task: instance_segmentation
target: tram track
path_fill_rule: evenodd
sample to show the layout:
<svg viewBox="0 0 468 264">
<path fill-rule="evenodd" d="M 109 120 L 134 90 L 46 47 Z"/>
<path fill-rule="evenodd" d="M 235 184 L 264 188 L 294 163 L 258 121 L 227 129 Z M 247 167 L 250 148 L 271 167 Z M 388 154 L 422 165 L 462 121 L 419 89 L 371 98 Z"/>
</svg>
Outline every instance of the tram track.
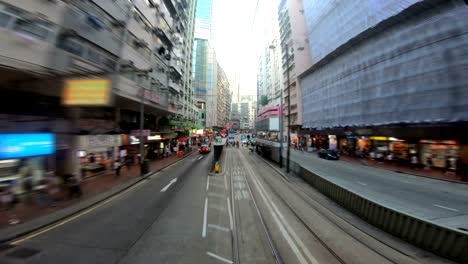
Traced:
<svg viewBox="0 0 468 264">
<path fill-rule="evenodd" d="M 249 193 L 251 198 L 252 206 L 256 214 L 257 220 L 264 234 L 269 247 L 271 256 L 275 264 L 283 264 L 281 257 L 278 250 L 275 245 L 272 235 L 266 224 L 263 216 L 259 208 L 251 187 L 245 175 L 242 175 L 247 187 Z M 238 207 L 234 193 L 234 187 L 232 168 L 228 174 L 230 178 L 231 194 L 231 200 L 233 211 L 233 227 L 232 231 L 233 247 L 233 263 L 241 263 L 238 243 L 237 215 Z M 234 159 L 232 153 L 230 153 L 228 161 L 230 166 L 227 167 L 233 168 L 235 166 L 241 166 Z"/>
<path fill-rule="evenodd" d="M 313 210 L 335 227 L 368 249 L 381 257 L 391 263 L 402 263 L 394 259 L 397 257 L 390 257 L 371 246 L 356 235 L 351 232 L 336 221 L 333 217 L 336 217 L 341 221 L 345 222 L 353 228 L 362 233 L 361 235 L 369 236 L 370 238 L 375 240 L 396 253 L 401 255 L 401 257 L 406 259 L 406 263 L 422 263 L 412 256 L 380 239 L 377 237 L 367 233 L 352 223 L 349 223 L 346 219 L 327 208 L 319 202 L 314 200 L 304 189 L 297 186 L 292 186 L 290 179 L 277 170 L 271 163 L 262 157 L 257 156 L 275 171 L 280 177 L 277 177 L 281 183 L 295 193 Z M 280 192 L 268 181 L 262 176 L 263 180 L 269 187 L 272 191 L 296 217 L 313 236 L 332 254 L 337 257 L 337 260 L 341 263 L 347 263 L 344 259 L 339 256 L 311 227 L 303 217 L 299 214 L 297 209 L 288 202 Z M 323 209 L 334 216 L 332 217 L 323 213 Z M 252 156 L 248 159 L 254 163 L 256 162 Z M 320 210 L 316 207 L 322 207 Z"/>
</svg>

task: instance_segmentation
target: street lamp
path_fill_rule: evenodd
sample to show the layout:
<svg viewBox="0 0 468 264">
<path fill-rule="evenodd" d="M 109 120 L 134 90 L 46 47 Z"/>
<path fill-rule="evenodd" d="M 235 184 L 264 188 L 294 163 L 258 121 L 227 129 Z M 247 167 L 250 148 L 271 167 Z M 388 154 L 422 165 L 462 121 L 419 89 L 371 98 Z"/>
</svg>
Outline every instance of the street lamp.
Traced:
<svg viewBox="0 0 468 264">
<path fill-rule="evenodd" d="M 280 168 L 282 168 L 283 164 L 283 157 L 282 153 L 283 147 L 283 91 L 284 90 L 280 89 L 280 102 L 279 121 L 279 132 L 280 134 L 279 139 L 280 143 L 279 156 L 280 154 L 279 159 Z M 269 48 L 274 51 L 276 47 L 274 44 L 270 44 Z M 288 155 L 288 159 L 287 163 L 288 165 L 287 169 L 289 173 L 289 157 Z M 288 78 L 289 80 L 289 76 L 288 74 Z"/>
</svg>

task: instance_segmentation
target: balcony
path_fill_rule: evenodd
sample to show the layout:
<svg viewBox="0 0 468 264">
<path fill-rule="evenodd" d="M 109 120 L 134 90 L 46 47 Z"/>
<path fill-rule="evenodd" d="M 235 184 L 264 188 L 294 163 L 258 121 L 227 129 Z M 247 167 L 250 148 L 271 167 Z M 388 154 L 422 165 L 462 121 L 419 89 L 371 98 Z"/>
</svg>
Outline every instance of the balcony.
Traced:
<svg viewBox="0 0 468 264">
<path fill-rule="evenodd" d="M 178 82 L 176 82 L 171 79 L 170 78 L 168 84 L 169 88 L 173 89 L 176 93 L 180 93 L 180 92 L 182 88 L 181 84 Z"/>
<path fill-rule="evenodd" d="M 171 59 L 170 63 L 169 64 L 170 66 L 174 71 L 176 73 L 180 76 L 179 77 L 183 76 L 183 75 L 180 64 L 180 59 L 179 61 L 176 57 L 176 59 Z"/>
<path fill-rule="evenodd" d="M 111 1 L 107 0 L 92 0 L 93 2 L 104 10 L 111 16 L 118 20 L 125 20 L 126 18 L 125 10 L 128 3 L 126 0 L 115 0 Z M 45 2 L 47 1 L 43 1 L 41 2 Z"/>
</svg>

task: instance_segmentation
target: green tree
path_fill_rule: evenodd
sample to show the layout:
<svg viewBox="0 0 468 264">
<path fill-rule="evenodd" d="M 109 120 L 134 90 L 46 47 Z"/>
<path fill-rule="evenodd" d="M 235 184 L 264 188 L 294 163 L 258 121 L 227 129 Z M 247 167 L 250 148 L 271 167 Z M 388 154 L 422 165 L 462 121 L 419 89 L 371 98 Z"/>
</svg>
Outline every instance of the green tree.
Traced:
<svg viewBox="0 0 468 264">
<path fill-rule="evenodd" d="M 269 100 L 268 101 L 268 97 L 266 95 L 262 95 L 260 99 L 260 104 L 263 106 L 267 105 Z"/>
</svg>

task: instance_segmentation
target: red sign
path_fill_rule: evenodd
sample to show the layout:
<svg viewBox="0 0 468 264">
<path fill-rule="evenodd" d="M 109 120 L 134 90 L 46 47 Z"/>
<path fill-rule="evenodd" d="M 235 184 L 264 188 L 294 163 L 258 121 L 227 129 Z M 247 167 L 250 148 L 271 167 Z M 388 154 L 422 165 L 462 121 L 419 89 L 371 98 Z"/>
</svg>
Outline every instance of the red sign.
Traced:
<svg viewBox="0 0 468 264">
<path fill-rule="evenodd" d="M 145 99 L 150 100 L 148 101 L 154 102 L 159 104 L 160 102 L 160 96 L 154 92 L 147 90 L 146 91 L 145 89 L 144 94 Z"/>
</svg>

